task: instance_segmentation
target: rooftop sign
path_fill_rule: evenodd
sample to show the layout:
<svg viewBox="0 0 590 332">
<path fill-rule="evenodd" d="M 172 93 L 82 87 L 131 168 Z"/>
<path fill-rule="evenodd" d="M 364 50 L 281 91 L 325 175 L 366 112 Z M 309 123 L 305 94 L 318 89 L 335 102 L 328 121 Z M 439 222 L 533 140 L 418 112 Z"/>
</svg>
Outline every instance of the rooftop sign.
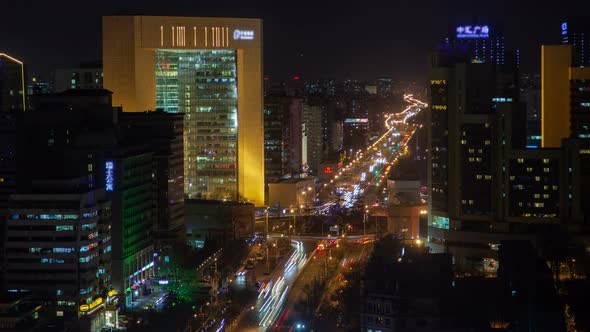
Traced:
<svg viewBox="0 0 590 332">
<path fill-rule="evenodd" d="M 473 25 L 467 25 L 463 26 L 458 26 L 456 29 L 456 38 L 489 38 L 489 25 L 478 26 L 480 25 L 471 26 Z"/>
</svg>

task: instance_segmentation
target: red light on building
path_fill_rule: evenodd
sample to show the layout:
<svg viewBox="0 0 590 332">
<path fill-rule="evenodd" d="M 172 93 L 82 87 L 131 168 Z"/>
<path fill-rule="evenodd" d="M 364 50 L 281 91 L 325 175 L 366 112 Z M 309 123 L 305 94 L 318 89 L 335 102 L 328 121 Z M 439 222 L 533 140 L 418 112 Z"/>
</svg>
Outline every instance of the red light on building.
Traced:
<svg viewBox="0 0 590 332">
<path fill-rule="evenodd" d="M 324 174 L 333 174 L 334 171 L 333 170 L 331 166 L 326 166 L 326 168 L 324 170 Z"/>
<path fill-rule="evenodd" d="M 294 76 L 293 75 L 293 80 L 297 81 L 301 79 L 300 76 L 296 76 L 298 75 Z"/>
<path fill-rule="evenodd" d="M 264 78 L 264 81 L 268 81 L 269 80 L 269 76 L 264 76 L 263 80 Z"/>
</svg>

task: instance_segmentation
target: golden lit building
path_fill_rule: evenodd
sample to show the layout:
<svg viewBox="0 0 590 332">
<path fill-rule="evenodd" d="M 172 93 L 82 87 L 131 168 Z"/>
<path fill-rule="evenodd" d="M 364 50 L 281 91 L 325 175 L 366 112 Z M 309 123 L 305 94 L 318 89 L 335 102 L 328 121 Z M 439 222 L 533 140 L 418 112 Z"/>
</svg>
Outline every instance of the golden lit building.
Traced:
<svg viewBox="0 0 590 332">
<path fill-rule="evenodd" d="M 562 139 L 570 137 L 570 106 L 569 69 L 571 61 L 571 45 L 542 45 L 541 52 L 541 120 L 542 147 L 549 147 L 556 148 L 561 146 Z"/>
<path fill-rule="evenodd" d="M 189 199 L 213 199 L 248 200 L 259 206 L 264 205 L 264 162 L 262 62 L 262 21 L 257 19 L 138 16 L 103 16 L 103 52 L 104 88 L 113 92 L 113 105 L 120 106 L 127 112 L 142 112 L 148 110 L 162 109 L 166 112 L 185 114 L 184 134 L 185 194 Z"/>
<path fill-rule="evenodd" d="M 542 50 L 542 73 L 541 77 L 542 85 L 541 97 L 542 107 L 542 147 L 560 147 L 563 138 L 573 138 L 586 140 L 590 139 L 590 117 L 587 112 L 590 108 L 590 68 L 572 65 L 572 45 L 543 45 Z"/>
</svg>

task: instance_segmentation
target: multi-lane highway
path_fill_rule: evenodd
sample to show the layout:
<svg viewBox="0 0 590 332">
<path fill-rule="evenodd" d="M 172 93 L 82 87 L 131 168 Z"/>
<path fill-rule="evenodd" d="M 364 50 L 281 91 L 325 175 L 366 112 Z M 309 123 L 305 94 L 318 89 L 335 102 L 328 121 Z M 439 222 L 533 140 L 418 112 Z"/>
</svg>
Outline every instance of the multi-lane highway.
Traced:
<svg viewBox="0 0 590 332">
<path fill-rule="evenodd" d="M 328 182 L 324 183 L 317 196 L 320 202 L 316 211 L 320 214 L 329 214 L 333 207 L 352 208 L 361 201 L 371 207 L 387 204 L 385 192 L 383 188 L 386 184 L 387 176 L 400 157 L 407 153 L 409 143 L 416 131 L 422 126 L 413 122 L 412 118 L 428 105 L 416 99 L 411 95 L 404 95 L 404 101 L 409 104 L 402 112 L 389 114 L 384 117 L 386 131 L 382 136 L 363 151 L 359 151 L 355 157 L 348 165 L 337 172 Z M 249 309 L 249 319 L 242 319 L 238 326 L 238 330 L 259 331 L 265 331 L 271 328 L 280 331 L 284 326 L 290 331 L 293 327 L 293 301 L 302 290 L 297 290 L 293 296 L 289 295 L 297 278 L 308 262 L 313 261 L 317 239 L 303 237 L 299 240 L 291 240 L 292 249 L 282 262 L 278 264 L 272 273 L 259 279 L 258 298 L 255 305 Z M 313 263 L 310 268 L 318 268 Z"/>
<path fill-rule="evenodd" d="M 415 133 L 422 125 L 413 123 L 412 118 L 428 105 L 416 99 L 411 95 L 404 95 L 404 101 L 409 104 L 402 112 L 387 114 L 384 120 L 387 131 L 363 151 L 358 151 L 354 159 L 345 167 L 339 170 L 328 182 L 324 183 L 317 196 L 321 203 L 318 207 L 319 214 L 329 214 L 332 208 L 337 205 L 347 208 L 353 207 L 362 196 L 364 203 L 369 207 L 376 207 L 387 203 L 384 188 L 389 173 L 401 156 L 407 153 L 409 142 Z"/>
</svg>

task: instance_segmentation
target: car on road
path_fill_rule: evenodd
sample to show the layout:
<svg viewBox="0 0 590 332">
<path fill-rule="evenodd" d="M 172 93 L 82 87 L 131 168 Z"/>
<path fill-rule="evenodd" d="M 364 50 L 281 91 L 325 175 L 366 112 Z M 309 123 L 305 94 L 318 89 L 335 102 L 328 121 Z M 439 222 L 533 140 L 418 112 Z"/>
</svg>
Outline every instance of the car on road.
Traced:
<svg viewBox="0 0 590 332">
<path fill-rule="evenodd" d="M 256 254 L 255 259 L 258 261 L 262 261 L 264 258 L 264 254 L 261 252 L 260 252 Z"/>
<path fill-rule="evenodd" d="M 246 268 L 249 269 L 253 269 L 254 267 L 254 259 L 249 258 L 246 263 Z"/>
</svg>

